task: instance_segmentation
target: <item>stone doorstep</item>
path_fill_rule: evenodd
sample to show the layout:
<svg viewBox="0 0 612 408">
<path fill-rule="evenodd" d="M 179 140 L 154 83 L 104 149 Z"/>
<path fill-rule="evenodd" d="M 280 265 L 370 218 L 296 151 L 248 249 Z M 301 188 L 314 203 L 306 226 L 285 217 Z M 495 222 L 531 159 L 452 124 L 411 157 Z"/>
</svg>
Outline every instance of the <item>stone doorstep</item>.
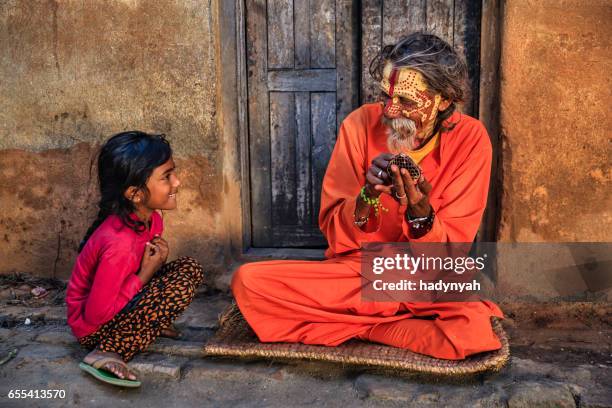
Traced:
<svg viewBox="0 0 612 408">
<path fill-rule="evenodd" d="M 508 408 L 528 408 L 536 406 L 564 407 L 571 408 L 577 407 L 577 400 L 567 384 L 548 380 L 523 382 L 512 384 L 507 387 L 508 399 Z"/>
<path fill-rule="evenodd" d="M 253 362 L 236 361 L 217 359 L 198 359 L 190 360 L 184 367 L 184 379 L 188 381 L 200 381 L 204 382 L 217 381 L 224 381 L 242 383 L 257 381 L 265 381 L 275 383 L 283 382 L 288 378 L 283 371 L 283 366 L 278 364 L 271 364 L 265 361 Z"/>
<path fill-rule="evenodd" d="M 592 370 L 595 366 L 584 364 L 574 367 L 571 370 L 565 369 L 557 364 L 539 362 L 530 359 L 520 358 L 513 355 L 509 367 L 509 373 L 514 378 L 524 379 L 543 378 L 549 378 L 558 381 L 569 382 L 581 385 L 587 385 L 593 381 L 593 377 Z"/>
<path fill-rule="evenodd" d="M 196 358 L 204 356 L 203 350 L 204 342 L 195 342 L 191 341 L 175 340 L 164 338 L 158 338 L 147 350 L 147 352 L 156 353 L 173 356 Z M 56 345 L 62 345 L 78 347 L 78 342 L 67 327 L 51 330 L 47 330 L 33 336 L 31 340 L 40 343 Z M 0 331 L 0 340 L 8 339 L 12 334 L 12 330 L 2 328 Z"/>
<path fill-rule="evenodd" d="M 204 346 L 204 342 L 194 342 L 168 339 L 164 338 L 158 338 L 155 343 L 151 344 L 146 351 L 148 352 L 192 358 L 197 358 L 204 357 L 203 346 Z"/>
<path fill-rule="evenodd" d="M 211 296 L 199 296 L 195 297 L 191 304 L 183 314 L 178 317 L 175 323 L 178 327 L 187 327 L 196 330 L 209 330 L 218 328 L 218 317 L 231 302 L 231 298 L 224 296 L 215 295 Z"/>
<path fill-rule="evenodd" d="M 185 357 L 169 356 L 157 354 L 146 353 L 137 355 L 129 364 L 131 368 L 138 372 L 142 378 L 152 375 L 173 378 L 171 379 L 180 380 L 182 369 L 189 359 Z"/>
</svg>

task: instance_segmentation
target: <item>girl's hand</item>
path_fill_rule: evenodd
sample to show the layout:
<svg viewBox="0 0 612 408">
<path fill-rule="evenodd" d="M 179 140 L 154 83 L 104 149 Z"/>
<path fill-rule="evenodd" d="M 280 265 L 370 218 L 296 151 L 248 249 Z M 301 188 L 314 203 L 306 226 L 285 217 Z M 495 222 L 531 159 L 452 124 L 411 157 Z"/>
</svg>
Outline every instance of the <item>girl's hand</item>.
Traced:
<svg viewBox="0 0 612 408">
<path fill-rule="evenodd" d="M 163 264 L 164 260 L 160 246 L 155 245 L 148 241 L 145 245 L 144 253 L 142 258 L 140 270 L 137 275 L 141 280 L 144 284 L 148 283 L 155 273 Z"/>
<path fill-rule="evenodd" d="M 151 243 L 159 248 L 161 254 L 162 260 L 163 258 L 162 264 L 166 263 L 169 253 L 169 246 L 166 240 L 161 237 L 157 235 L 151 241 Z"/>
</svg>

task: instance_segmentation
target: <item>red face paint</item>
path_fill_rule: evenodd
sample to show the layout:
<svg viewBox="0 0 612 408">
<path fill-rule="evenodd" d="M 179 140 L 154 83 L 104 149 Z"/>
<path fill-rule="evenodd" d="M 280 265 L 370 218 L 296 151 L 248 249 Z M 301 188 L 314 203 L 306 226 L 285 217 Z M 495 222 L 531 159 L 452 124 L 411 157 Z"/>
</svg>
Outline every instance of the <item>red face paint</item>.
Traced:
<svg viewBox="0 0 612 408">
<path fill-rule="evenodd" d="M 381 84 L 382 89 L 389 97 L 385 102 L 383 113 L 389 118 L 392 119 L 402 116 L 415 121 L 417 125 L 421 125 L 434 119 L 437 113 L 437 108 L 441 99 L 440 95 L 429 91 L 425 80 L 420 72 L 407 68 L 396 69 L 390 62 L 385 67 Z"/>
</svg>

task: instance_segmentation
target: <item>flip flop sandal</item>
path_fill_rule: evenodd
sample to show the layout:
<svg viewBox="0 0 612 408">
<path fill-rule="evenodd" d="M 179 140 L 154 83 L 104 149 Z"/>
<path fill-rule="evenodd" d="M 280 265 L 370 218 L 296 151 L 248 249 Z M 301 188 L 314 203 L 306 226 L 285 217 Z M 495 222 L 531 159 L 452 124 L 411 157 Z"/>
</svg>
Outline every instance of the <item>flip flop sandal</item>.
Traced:
<svg viewBox="0 0 612 408">
<path fill-rule="evenodd" d="M 113 385 L 132 388 L 141 386 L 141 382 L 137 380 L 133 380 L 121 379 L 111 372 L 101 369 L 106 364 L 110 362 L 119 364 L 127 368 L 127 365 L 123 361 L 116 358 L 108 357 L 101 357 L 94 361 L 91 365 L 84 362 L 79 363 L 79 368 L 101 381 Z"/>
</svg>

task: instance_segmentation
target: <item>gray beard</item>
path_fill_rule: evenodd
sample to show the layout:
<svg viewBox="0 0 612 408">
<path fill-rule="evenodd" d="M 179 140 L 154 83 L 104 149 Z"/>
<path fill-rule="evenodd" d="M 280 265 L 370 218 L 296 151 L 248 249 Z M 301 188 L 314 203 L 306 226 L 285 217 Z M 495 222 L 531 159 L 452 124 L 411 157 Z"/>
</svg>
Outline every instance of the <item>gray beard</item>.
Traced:
<svg viewBox="0 0 612 408">
<path fill-rule="evenodd" d="M 420 143 L 416 136 L 416 125 L 414 121 L 403 117 L 394 119 L 390 119 L 384 116 L 382 118 L 382 122 L 387 128 L 387 147 L 391 153 L 396 154 L 410 150 L 416 150 L 419 146 Z"/>
</svg>

